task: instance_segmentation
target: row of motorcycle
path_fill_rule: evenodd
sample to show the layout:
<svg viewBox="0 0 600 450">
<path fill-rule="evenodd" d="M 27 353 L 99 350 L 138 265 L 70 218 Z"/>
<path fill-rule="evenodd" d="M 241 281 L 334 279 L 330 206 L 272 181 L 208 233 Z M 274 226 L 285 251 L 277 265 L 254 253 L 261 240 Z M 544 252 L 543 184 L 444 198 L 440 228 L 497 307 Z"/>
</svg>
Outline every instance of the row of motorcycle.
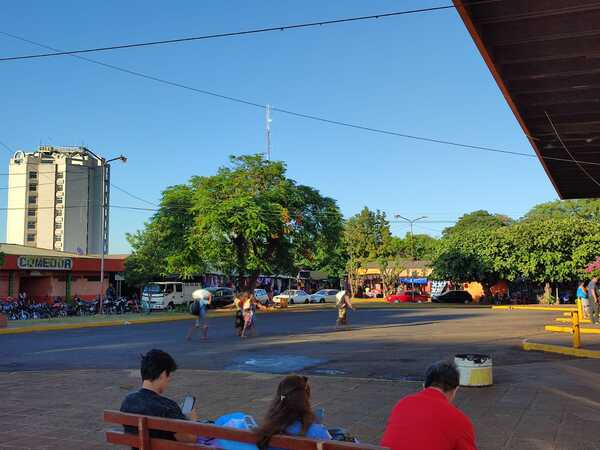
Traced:
<svg viewBox="0 0 600 450">
<path fill-rule="evenodd" d="M 40 303 L 30 304 L 16 300 L 8 299 L 0 301 L 0 313 L 5 315 L 10 320 L 17 320 L 40 319 L 74 316 L 88 316 L 98 314 L 121 314 L 133 312 L 140 312 L 139 305 L 134 301 L 124 297 L 112 298 L 108 297 L 103 300 L 101 309 L 99 300 L 87 301 L 75 297 L 72 302 L 64 302 L 59 298 L 52 303 Z"/>
</svg>

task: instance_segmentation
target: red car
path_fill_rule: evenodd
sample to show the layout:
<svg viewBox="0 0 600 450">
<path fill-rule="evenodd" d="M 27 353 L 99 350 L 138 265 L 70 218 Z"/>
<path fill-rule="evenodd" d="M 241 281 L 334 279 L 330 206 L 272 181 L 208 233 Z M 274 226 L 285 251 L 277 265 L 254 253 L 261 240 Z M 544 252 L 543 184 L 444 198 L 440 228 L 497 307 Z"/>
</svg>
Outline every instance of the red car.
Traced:
<svg viewBox="0 0 600 450">
<path fill-rule="evenodd" d="M 405 291 L 398 294 L 390 295 L 385 300 L 390 303 L 395 303 L 416 302 L 425 302 L 429 301 L 429 295 L 422 294 L 416 291 Z"/>
</svg>

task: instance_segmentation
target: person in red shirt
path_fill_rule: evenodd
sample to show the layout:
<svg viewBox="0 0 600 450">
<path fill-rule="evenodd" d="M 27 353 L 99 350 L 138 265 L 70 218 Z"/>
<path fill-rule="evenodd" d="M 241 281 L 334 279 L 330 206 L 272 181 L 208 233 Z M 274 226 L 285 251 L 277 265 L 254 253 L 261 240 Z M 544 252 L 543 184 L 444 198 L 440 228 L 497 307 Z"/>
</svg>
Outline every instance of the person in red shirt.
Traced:
<svg viewBox="0 0 600 450">
<path fill-rule="evenodd" d="M 384 434 L 381 441 L 381 446 L 396 450 L 476 450 L 475 436 L 472 424 L 469 418 L 452 404 L 459 386 L 459 373 L 455 363 L 442 361 L 434 364 L 427 369 L 424 389 L 418 393 L 404 397 L 395 406 L 388 420 Z"/>
</svg>

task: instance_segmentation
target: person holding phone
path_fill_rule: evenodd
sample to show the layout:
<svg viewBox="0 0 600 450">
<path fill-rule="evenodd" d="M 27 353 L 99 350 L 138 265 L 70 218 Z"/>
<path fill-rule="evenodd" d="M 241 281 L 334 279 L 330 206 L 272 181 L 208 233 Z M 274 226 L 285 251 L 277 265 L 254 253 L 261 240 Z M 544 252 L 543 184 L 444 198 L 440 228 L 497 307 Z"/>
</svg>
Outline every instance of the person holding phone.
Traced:
<svg viewBox="0 0 600 450">
<path fill-rule="evenodd" d="M 189 420 L 197 420 L 198 416 L 194 408 L 195 398 L 191 401 L 186 399 L 183 404 L 188 412 L 185 414 L 177 403 L 163 395 L 167 388 L 173 374 L 177 368 L 177 364 L 169 354 L 161 350 L 153 349 L 142 355 L 140 369 L 142 380 L 142 388 L 127 395 L 121 405 L 120 412 L 146 415 L 172 419 Z M 197 437 L 193 435 L 184 433 L 176 433 L 159 430 L 149 430 L 150 437 L 185 442 L 196 442 Z M 124 426 L 125 433 L 138 434 L 137 427 Z"/>
</svg>

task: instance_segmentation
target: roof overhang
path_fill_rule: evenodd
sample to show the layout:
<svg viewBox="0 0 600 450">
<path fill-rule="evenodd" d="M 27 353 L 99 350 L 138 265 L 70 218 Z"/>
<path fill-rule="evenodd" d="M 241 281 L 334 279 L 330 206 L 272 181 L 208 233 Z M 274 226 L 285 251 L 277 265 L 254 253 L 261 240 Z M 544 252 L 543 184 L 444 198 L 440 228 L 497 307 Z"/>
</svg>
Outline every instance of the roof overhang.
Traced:
<svg viewBox="0 0 600 450">
<path fill-rule="evenodd" d="M 497 83 L 560 197 L 564 199 L 600 197 L 600 0 L 452 0 Z M 588 162 L 579 164 L 573 161 Z"/>
</svg>

